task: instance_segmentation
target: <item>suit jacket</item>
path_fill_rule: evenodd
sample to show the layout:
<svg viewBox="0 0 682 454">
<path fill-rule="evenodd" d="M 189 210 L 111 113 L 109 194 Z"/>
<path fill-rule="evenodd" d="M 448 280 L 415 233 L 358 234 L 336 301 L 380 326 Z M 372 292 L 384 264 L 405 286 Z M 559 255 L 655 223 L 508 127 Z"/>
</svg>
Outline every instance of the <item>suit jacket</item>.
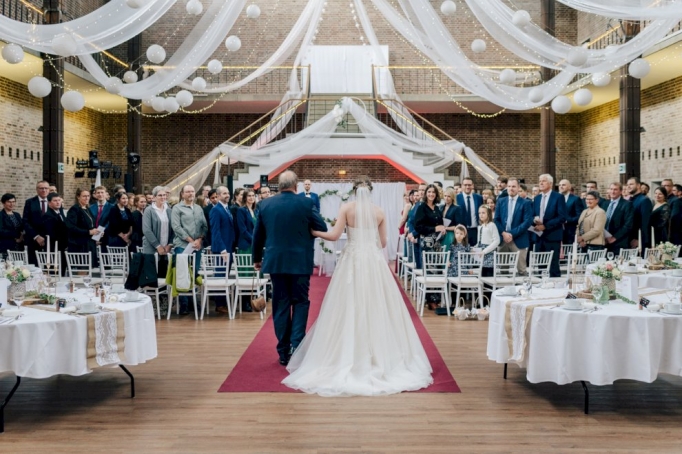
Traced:
<svg viewBox="0 0 682 454">
<path fill-rule="evenodd" d="M 682 228 L 679 227 L 682 225 L 682 199 L 676 197 L 670 204 L 671 209 L 670 218 L 670 233 L 669 238 L 670 242 L 676 245 L 682 245 Z"/>
<path fill-rule="evenodd" d="M 497 199 L 509 197 L 508 192 L 506 188 L 505 188 L 497 195 Z"/>
<path fill-rule="evenodd" d="M 76 204 L 69 209 L 67 213 L 66 222 L 68 233 L 68 243 L 69 247 L 74 246 L 78 251 L 83 246 L 89 245 L 89 241 L 91 240 L 90 230 L 95 228 L 95 217 L 92 215 L 91 210 L 84 209 Z"/>
<path fill-rule="evenodd" d="M 586 209 L 581 215 L 578 224 L 578 229 L 582 228 L 583 234 L 581 235 L 583 240 L 589 245 L 598 245 L 602 246 L 605 244 L 604 237 L 604 230 L 606 222 L 606 213 L 598 206 L 593 209 Z"/>
<path fill-rule="evenodd" d="M 254 263 L 263 261 L 262 273 L 279 274 L 299 274 L 308 275 L 312 273 L 314 251 L 313 247 L 314 237 L 310 234 L 311 230 L 327 232 L 327 226 L 317 210 L 313 200 L 305 197 L 301 197 L 289 191 L 285 191 L 263 201 L 259 210 L 252 245 L 252 255 Z M 264 247 L 267 250 L 263 258 Z"/>
<path fill-rule="evenodd" d="M 39 231 L 41 227 L 43 214 L 39 197 L 35 196 L 26 200 L 22 216 L 25 235 L 25 239 L 28 244 L 32 243 L 35 236 L 40 235 Z M 46 211 L 50 209 L 47 207 Z"/>
<path fill-rule="evenodd" d="M 103 206 L 102 213 L 98 223 L 97 221 L 98 207 L 98 203 L 91 204 L 89 208 L 95 222 L 95 227 L 101 226 L 108 227 L 109 221 L 110 213 L 114 205 L 110 203 L 106 202 Z"/>
<path fill-rule="evenodd" d="M 512 215 L 511 229 L 507 231 L 506 227 L 508 216 L 508 212 L 510 197 L 506 197 L 499 199 L 495 209 L 494 221 L 500 234 L 500 242 L 503 243 L 502 233 L 507 232 L 512 235 L 514 243 L 519 249 L 528 248 L 530 245 L 528 228 L 533 224 L 533 207 L 530 201 L 517 196 L 513 214 Z"/>
<path fill-rule="evenodd" d="M 535 241 L 560 242 L 563 240 L 563 225 L 566 219 L 566 205 L 564 197 L 556 191 L 550 191 L 548 200 L 546 206 L 543 221 L 545 228 L 542 235 L 537 237 Z M 540 216 L 540 211 L 543 195 L 539 194 L 534 200 L 534 216 Z"/>
<path fill-rule="evenodd" d="M 638 232 L 641 231 L 642 249 L 651 247 L 650 242 L 650 219 L 653 208 L 653 205 L 650 199 L 643 194 L 639 193 L 632 197 L 630 201 L 633 207 L 633 223 L 630 232 L 630 240 L 638 239 Z"/>
<path fill-rule="evenodd" d="M 214 206 L 213 204 L 209 202 L 203 209 L 204 214 L 207 225 L 208 225 L 208 229 L 205 237 L 204 238 L 204 246 L 210 246 L 212 245 L 211 234 L 212 236 L 210 221 L 210 212 Z"/>
<path fill-rule="evenodd" d="M 609 250 L 618 250 L 622 248 L 629 248 L 630 231 L 631 232 L 634 220 L 633 207 L 631 202 L 620 197 L 617 205 L 614 210 L 610 219 L 605 226 L 605 229 L 615 238 L 615 242 L 608 245 Z M 608 213 L 608 205 L 606 210 Z"/>
<path fill-rule="evenodd" d="M 606 212 L 610 203 L 610 200 L 600 197 L 598 201 L 598 206 L 604 210 Z M 583 203 L 584 206 L 584 201 L 581 200 Z"/>
<path fill-rule="evenodd" d="M 318 214 L 320 211 L 320 203 L 318 194 L 311 192 L 310 193 L 310 199 L 313 200 L 318 211 Z M 305 197 L 305 192 L 302 192 L 298 195 Z"/>
<path fill-rule="evenodd" d="M 465 213 L 466 222 L 463 224 L 469 228 L 473 227 L 467 212 L 466 198 L 464 193 L 459 193 L 461 194 L 457 194 L 457 204 L 462 207 Z M 473 207 L 475 218 L 476 216 L 477 225 L 480 225 L 480 219 L 479 221 L 478 211 L 481 205 L 483 205 L 483 198 L 480 194 L 472 193 Z"/>
<path fill-rule="evenodd" d="M 161 243 L 161 222 L 155 208 L 151 206 L 148 206 L 143 213 L 142 227 L 143 237 L 143 253 L 148 254 L 153 254 L 157 252 L 157 248 Z M 170 208 L 166 208 L 165 210 L 168 221 L 168 237 L 166 243 L 171 246 L 173 243 L 174 234 L 171 221 L 172 211 Z"/>
<path fill-rule="evenodd" d="M 106 233 L 109 237 L 116 238 L 121 233 L 128 233 L 133 225 L 133 218 L 132 213 L 128 207 L 124 208 L 127 219 L 124 219 L 118 206 L 115 206 L 109 210 L 108 227 Z M 100 225 L 102 225 L 102 219 L 100 219 Z"/>
<path fill-rule="evenodd" d="M 220 203 L 209 210 L 209 229 L 211 233 L 211 249 L 213 254 L 219 254 L 225 251 L 229 254 L 233 252 L 235 244 L 235 235 L 236 225 L 229 209 L 225 209 Z"/>
<path fill-rule="evenodd" d="M 24 229 L 20 215 L 14 211 L 12 214 L 18 223 L 18 227 L 15 227 L 8 214 L 4 210 L 0 210 L 0 253 L 5 254 L 8 250 L 15 251 L 23 249 L 23 243 L 17 243 L 16 241 L 21 235 L 21 234 Z"/>
<path fill-rule="evenodd" d="M 60 209 L 61 218 L 53 209 L 48 208 L 48 209 L 44 215 L 43 213 L 40 231 L 40 235 L 45 237 L 50 236 L 50 246 L 53 251 L 55 247 L 55 242 L 58 242 L 58 248 L 62 251 L 66 250 L 68 242 L 68 229 L 66 223 L 66 215 L 63 209 Z"/>
<path fill-rule="evenodd" d="M 463 207 L 453 204 L 447 209 L 447 211 L 443 213 L 443 217 L 451 221 L 450 227 L 453 227 L 459 224 L 466 225 L 466 213 Z"/>
<path fill-rule="evenodd" d="M 253 234 L 255 227 L 251 213 L 247 207 L 241 207 L 237 212 L 237 226 L 239 233 L 237 244 L 238 249 L 242 250 L 246 250 L 251 247 L 253 239 Z M 257 212 L 253 213 L 257 216 Z"/>
<path fill-rule="evenodd" d="M 572 244 L 575 238 L 577 223 L 583 211 L 586 208 L 584 202 L 578 197 L 570 193 L 566 202 L 566 221 L 564 225 L 563 242 L 565 244 Z"/>
</svg>

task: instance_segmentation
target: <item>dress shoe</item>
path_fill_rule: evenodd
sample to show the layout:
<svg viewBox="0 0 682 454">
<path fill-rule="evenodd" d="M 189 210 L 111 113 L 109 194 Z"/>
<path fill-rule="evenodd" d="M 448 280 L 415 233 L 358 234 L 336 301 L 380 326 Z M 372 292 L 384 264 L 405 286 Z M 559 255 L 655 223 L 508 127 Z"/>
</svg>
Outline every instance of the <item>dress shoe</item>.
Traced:
<svg viewBox="0 0 682 454">
<path fill-rule="evenodd" d="M 280 357 L 279 360 L 279 364 L 285 366 L 287 366 L 289 362 L 289 358 L 291 357 L 286 356 L 288 357 Z"/>
<path fill-rule="evenodd" d="M 228 308 L 225 306 L 217 306 L 215 310 L 216 313 L 224 314 L 228 314 L 229 312 Z"/>
<path fill-rule="evenodd" d="M 189 313 L 188 308 L 186 307 L 181 307 L 179 313 L 181 315 L 188 315 Z"/>
<path fill-rule="evenodd" d="M 243 303 L 242 306 L 242 311 L 245 312 L 253 312 L 253 311 L 252 307 L 250 303 Z"/>
</svg>

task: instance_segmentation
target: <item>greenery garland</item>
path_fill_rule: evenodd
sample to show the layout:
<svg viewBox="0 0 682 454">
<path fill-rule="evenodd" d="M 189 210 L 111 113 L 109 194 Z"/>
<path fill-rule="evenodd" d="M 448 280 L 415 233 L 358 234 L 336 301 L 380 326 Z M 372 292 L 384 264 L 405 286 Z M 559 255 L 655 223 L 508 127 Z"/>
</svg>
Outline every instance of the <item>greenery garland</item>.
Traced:
<svg viewBox="0 0 682 454">
<path fill-rule="evenodd" d="M 319 195 L 320 200 L 321 199 L 327 196 L 334 195 L 338 196 L 341 198 L 342 202 L 344 202 L 348 201 L 352 193 L 352 189 L 350 190 L 346 193 L 342 193 L 337 189 L 329 189 L 320 194 Z"/>
<path fill-rule="evenodd" d="M 320 238 L 319 244 L 322 250 L 325 254 L 333 254 L 334 252 L 334 251 L 328 248 L 326 248 L 324 240 Z"/>
</svg>

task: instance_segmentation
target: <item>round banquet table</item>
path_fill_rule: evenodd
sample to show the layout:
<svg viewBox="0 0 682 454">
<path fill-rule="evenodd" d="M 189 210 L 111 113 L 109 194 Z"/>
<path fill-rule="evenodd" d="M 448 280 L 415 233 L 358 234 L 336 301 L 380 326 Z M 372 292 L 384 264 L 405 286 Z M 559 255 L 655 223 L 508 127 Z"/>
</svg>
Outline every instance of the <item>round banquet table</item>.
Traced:
<svg viewBox="0 0 682 454">
<path fill-rule="evenodd" d="M 682 276 L 673 276 L 671 270 L 655 271 L 650 271 L 640 267 L 638 273 L 624 273 L 633 276 L 637 275 L 638 281 L 638 287 L 670 288 L 673 288 L 677 285 L 682 284 Z M 600 279 L 592 274 L 597 265 L 591 264 L 586 267 L 586 273 L 588 277 L 593 280 L 598 280 Z"/>
</svg>

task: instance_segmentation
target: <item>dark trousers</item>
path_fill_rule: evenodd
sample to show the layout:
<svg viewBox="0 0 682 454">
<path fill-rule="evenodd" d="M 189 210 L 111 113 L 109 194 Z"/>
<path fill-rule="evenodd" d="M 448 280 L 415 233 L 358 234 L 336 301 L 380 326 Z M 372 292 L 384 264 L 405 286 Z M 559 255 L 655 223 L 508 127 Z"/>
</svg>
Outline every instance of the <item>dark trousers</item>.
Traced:
<svg viewBox="0 0 682 454">
<path fill-rule="evenodd" d="M 289 354 L 291 349 L 296 349 L 305 336 L 310 302 L 308 298 L 310 283 L 310 275 L 290 274 L 270 274 L 273 291 L 272 308 L 275 333 L 278 340 L 277 349 L 280 358 L 286 358 Z"/>
<path fill-rule="evenodd" d="M 227 307 L 227 300 L 225 296 L 215 295 L 213 298 L 216 308 L 221 307 Z M 225 277 L 226 269 L 227 268 L 222 267 L 216 268 L 215 273 L 215 277 Z M 229 258 L 227 266 L 228 273 L 231 268 L 232 260 L 232 254 L 229 254 Z"/>
<path fill-rule="evenodd" d="M 477 237 L 478 233 L 478 229 L 477 227 L 469 228 L 468 226 L 467 230 L 467 234 L 468 238 L 467 238 L 469 245 L 473 247 L 474 246 L 478 243 L 478 239 Z"/>
<path fill-rule="evenodd" d="M 561 241 L 547 241 L 540 237 L 536 238 L 536 243 L 535 250 L 538 252 L 546 252 L 553 251 L 554 253 L 551 261 L 549 270 L 550 274 L 550 277 L 561 277 L 561 273 L 559 263 L 561 247 Z"/>
<path fill-rule="evenodd" d="M 585 248 L 581 248 L 581 253 L 587 253 L 590 251 L 599 250 L 603 250 L 605 247 L 601 245 L 592 245 L 588 244 Z"/>
</svg>

